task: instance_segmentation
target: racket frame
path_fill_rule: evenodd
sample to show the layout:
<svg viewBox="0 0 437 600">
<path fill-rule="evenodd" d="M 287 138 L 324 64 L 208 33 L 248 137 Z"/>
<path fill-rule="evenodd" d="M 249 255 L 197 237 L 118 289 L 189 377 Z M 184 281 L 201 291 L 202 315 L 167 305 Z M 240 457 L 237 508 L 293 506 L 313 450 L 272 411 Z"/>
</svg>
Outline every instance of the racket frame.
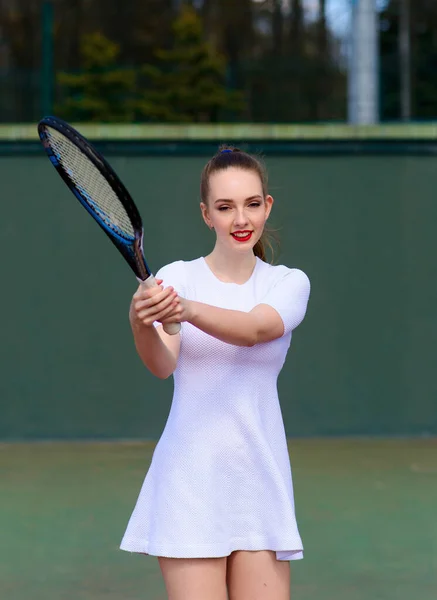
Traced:
<svg viewBox="0 0 437 600">
<path fill-rule="evenodd" d="M 144 229 L 140 214 L 130 194 L 113 169 L 103 156 L 95 149 L 93 145 L 68 123 L 57 117 L 46 116 L 38 124 L 38 134 L 45 151 L 49 159 L 64 182 L 87 211 L 97 222 L 123 256 L 135 274 L 138 281 L 149 288 L 158 285 L 145 259 L 143 248 Z M 98 211 L 92 208 L 93 202 L 86 198 L 86 194 L 80 191 L 65 169 L 49 142 L 49 136 L 46 131 L 47 127 L 53 128 L 66 138 L 79 149 L 100 173 L 112 189 L 123 206 L 133 226 L 134 234 L 134 240 L 129 240 L 116 232 L 101 217 Z M 178 333 L 181 327 L 180 323 L 169 323 L 163 325 L 164 331 L 171 335 Z"/>
<path fill-rule="evenodd" d="M 143 247 L 143 226 L 140 214 L 131 196 L 112 168 L 103 156 L 78 132 L 66 122 L 56 117 L 49 116 L 42 119 L 38 124 L 38 133 L 42 144 L 51 162 L 63 180 L 83 206 L 97 222 L 124 257 L 139 280 L 143 281 L 152 275 L 144 256 Z M 106 224 L 97 211 L 92 208 L 84 193 L 80 191 L 63 166 L 50 144 L 48 135 L 44 128 L 51 127 L 64 136 L 76 146 L 102 175 L 119 199 L 132 223 L 134 231 L 134 241 L 129 241 Z"/>
</svg>

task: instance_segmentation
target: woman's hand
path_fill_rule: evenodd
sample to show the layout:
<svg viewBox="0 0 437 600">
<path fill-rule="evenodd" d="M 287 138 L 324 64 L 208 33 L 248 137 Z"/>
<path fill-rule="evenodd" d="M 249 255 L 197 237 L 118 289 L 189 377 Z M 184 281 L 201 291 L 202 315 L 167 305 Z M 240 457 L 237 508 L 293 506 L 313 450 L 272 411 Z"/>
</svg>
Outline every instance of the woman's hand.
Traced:
<svg viewBox="0 0 437 600">
<path fill-rule="evenodd" d="M 194 312 L 195 303 L 191 301 L 176 295 L 173 304 L 173 310 L 167 315 L 163 318 L 156 319 L 161 323 L 188 322 L 193 318 Z"/>
<path fill-rule="evenodd" d="M 157 287 L 147 288 L 140 284 L 132 299 L 129 315 L 130 321 L 133 327 L 141 325 L 152 328 L 154 321 L 162 322 L 168 317 L 172 318 L 172 323 L 178 320 L 173 318 L 178 306 L 178 297 L 173 287 L 168 287 L 164 289 L 162 285 L 162 280 L 157 280 Z"/>
</svg>

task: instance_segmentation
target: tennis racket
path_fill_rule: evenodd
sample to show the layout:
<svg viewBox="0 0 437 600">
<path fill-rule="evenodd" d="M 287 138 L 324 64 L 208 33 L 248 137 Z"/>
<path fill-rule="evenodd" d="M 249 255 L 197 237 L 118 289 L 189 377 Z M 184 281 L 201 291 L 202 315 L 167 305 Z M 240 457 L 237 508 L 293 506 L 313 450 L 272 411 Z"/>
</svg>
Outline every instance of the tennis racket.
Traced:
<svg viewBox="0 0 437 600">
<path fill-rule="evenodd" d="M 157 286 L 156 280 L 148 266 L 143 253 L 143 242 L 144 230 L 140 214 L 131 196 L 112 168 L 99 152 L 77 131 L 67 123 L 56 117 L 46 117 L 38 123 L 38 133 L 43 146 L 51 162 L 61 177 L 82 205 L 97 222 L 124 257 L 140 282 L 147 287 Z M 163 324 L 166 333 L 173 335 L 180 331 L 180 323 Z"/>
</svg>

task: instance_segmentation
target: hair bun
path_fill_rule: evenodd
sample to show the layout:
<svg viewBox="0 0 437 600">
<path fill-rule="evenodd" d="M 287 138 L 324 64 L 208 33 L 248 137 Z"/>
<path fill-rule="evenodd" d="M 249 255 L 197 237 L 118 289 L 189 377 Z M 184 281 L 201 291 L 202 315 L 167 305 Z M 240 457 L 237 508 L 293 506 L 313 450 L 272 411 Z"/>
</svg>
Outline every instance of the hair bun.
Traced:
<svg viewBox="0 0 437 600">
<path fill-rule="evenodd" d="M 220 146 L 218 154 L 228 153 L 241 152 L 241 150 L 240 149 L 233 146 L 223 145 L 221 146 Z"/>
</svg>

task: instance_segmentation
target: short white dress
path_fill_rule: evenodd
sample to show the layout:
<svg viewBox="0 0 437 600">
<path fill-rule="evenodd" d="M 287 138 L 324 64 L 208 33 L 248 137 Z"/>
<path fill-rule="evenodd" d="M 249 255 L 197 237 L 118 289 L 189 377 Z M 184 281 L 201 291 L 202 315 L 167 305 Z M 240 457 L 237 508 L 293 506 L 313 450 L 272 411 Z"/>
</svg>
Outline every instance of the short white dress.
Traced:
<svg viewBox="0 0 437 600">
<path fill-rule="evenodd" d="M 165 557 L 184 558 L 225 557 L 237 550 L 274 550 L 278 560 L 295 560 L 303 557 L 303 546 L 296 522 L 291 471 L 284 427 L 277 391 L 277 379 L 285 360 L 293 331 L 305 316 L 310 290 L 309 279 L 301 270 L 269 265 L 258 258 L 250 279 L 242 285 L 219 281 L 202 257 L 191 261 L 177 261 L 162 268 L 157 274 L 165 286 L 173 286 L 182 297 L 222 308 L 248 312 L 259 304 L 267 304 L 275 308 L 284 322 L 285 332 L 281 338 L 251 347 L 241 347 L 222 342 L 186 322 L 182 324 L 180 356 L 174 375 L 174 393 L 170 412 L 121 544 L 123 550 Z"/>
</svg>

